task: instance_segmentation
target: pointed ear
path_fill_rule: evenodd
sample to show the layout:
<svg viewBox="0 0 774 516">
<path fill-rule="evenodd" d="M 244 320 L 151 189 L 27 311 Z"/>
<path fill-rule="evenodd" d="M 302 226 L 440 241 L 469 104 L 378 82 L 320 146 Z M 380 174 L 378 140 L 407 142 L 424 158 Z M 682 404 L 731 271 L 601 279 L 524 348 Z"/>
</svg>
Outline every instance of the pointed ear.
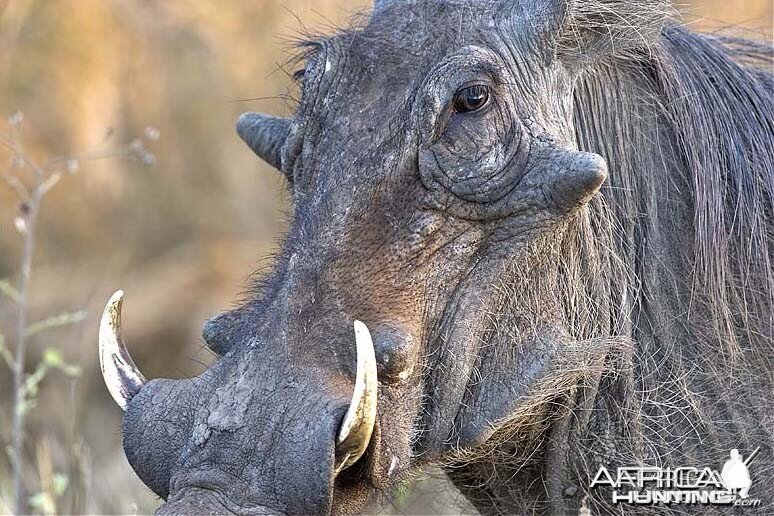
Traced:
<svg viewBox="0 0 774 516">
<path fill-rule="evenodd" d="M 667 21 L 673 14 L 670 0 L 559 0 L 567 3 L 567 14 L 557 37 L 557 52 L 559 59 L 569 64 L 583 65 L 609 57 L 613 57 L 649 47 L 657 42 Z"/>
<path fill-rule="evenodd" d="M 245 113 L 239 117 L 236 127 L 238 134 L 247 145 L 263 160 L 278 170 L 282 171 L 282 148 L 290 131 L 291 121 L 287 119 L 256 113 Z"/>
</svg>

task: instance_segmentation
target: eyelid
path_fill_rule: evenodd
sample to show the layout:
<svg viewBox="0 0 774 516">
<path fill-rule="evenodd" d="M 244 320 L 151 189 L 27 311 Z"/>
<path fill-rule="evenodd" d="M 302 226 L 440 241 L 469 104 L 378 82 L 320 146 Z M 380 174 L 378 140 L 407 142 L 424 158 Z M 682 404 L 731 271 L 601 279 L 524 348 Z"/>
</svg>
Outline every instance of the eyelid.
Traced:
<svg viewBox="0 0 774 516">
<path fill-rule="evenodd" d="M 477 77 L 469 79 L 461 83 L 456 87 L 455 92 L 469 87 L 479 85 L 487 87 L 491 91 L 500 82 L 490 73 L 490 69 L 486 68 L 482 68 L 481 72 Z"/>
</svg>

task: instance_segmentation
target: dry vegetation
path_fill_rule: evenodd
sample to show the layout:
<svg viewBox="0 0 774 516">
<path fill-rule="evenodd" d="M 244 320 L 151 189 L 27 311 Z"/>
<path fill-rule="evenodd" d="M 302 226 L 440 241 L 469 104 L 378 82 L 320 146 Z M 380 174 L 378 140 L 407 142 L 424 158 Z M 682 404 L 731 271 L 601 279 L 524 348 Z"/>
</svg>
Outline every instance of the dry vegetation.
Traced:
<svg viewBox="0 0 774 516">
<path fill-rule="evenodd" d="M 70 156 L 75 149 L 114 148 L 153 125 L 163 137 L 153 144 L 158 163 L 151 169 L 136 160 L 93 161 L 48 193 L 36 227 L 37 242 L 27 304 L 29 322 L 46 320 L 49 316 L 86 310 L 83 320 L 37 332 L 27 339 L 26 374 L 34 374 L 40 363 L 63 365 L 37 383 L 36 405 L 26 412 L 25 484 L 34 503 L 31 511 L 58 513 L 149 513 L 156 502 L 127 465 L 120 444 L 120 414 L 102 385 L 97 366 L 96 329 L 102 305 L 114 288 L 126 289 L 125 330 L 134 358 L 148 376 L 186 377 L 199 373 L 213 358 L 202 346 L 198 330 L 209 314 L 232 306 L 250 271 L 260 267 L 282 230 L 287 205 L 281 182 L 239 142 L 232 127 L 239 112 L 253 110 L 286 113 L 292 108 L 280 97 L 291 82 L 282 68 L 287 40 L 306 26 L 321 30 L 346 22 L 348 12 L 368 5 L 363 1 L 310 0 L 234 2 L 203 0 L 194 2 L 111 0 L 0 0 L 0 114 L 25 113 L 25 124 L 17 125 L 29 159 L 39 164 L 51 156 Z M 773 8 L 770 0 L 695 0 L 686 17 L 702 28 L 739 23 L 756 37 L 769 37 Z M 0 182 L 0 278 L 18 286 L 25 239 L 16 227 L 23 208 L 14 189 Z M 401 489 L 386 511 L 417 512 L 454 510 L 435 480 L 433 490 Z M 13 411 L 13 373 L 4 360 L 0 360 L 0 441 L 4 450 L 11 442 Z M 0 294 L 0 330 L 12 352 L 19 309 L 12 296 Z M 10 454 L 0 453 L 0 514 L 11 511 L 13 484 Z M 0 158 L 10 165 L 16 152 L 6 148 Z M 35 181 L 29 170 L 18 170 L 24 181 Z M 12 128 L 0 124 L 0 133 L 10 137 Z"/>
</svg>

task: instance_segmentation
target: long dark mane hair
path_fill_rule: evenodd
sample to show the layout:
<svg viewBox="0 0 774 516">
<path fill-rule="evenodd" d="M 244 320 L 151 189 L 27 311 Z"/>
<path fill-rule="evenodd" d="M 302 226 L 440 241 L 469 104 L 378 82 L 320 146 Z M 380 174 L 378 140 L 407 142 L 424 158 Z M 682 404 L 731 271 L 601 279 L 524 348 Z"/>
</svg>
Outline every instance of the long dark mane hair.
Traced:
<svg viewBox="0 0 774 516">
<path fill-rule="evenodd" d="M 631 45 L 588 67 L 576 84 L 574 122 L 578 148 L 600 154 L 608 161 L 609 177 L 601 192 L 573 222 L 561 244 L 560 282 L 565 316 L 572 336 L 579 344 L 565 366 L 580 382 L 557 381 L 543 386 L 522 417 L 503 422 L 485 449 L 460 454 L 449 475 L 475 505 L 487 511 L 531 514 L 550 510 L 561 513 L 585 503 L 594 514 L 621 514 L 626 507 L 610 504 L 610 492 L 588 486 L 599 466 L 708 467 L 719 470 L 735 447 L 745 456 L 760 446 L 760 455 L 749 467 L 754 486 L 749 495 L 762 501 L 757 507 L 742 509 L 751 514 L 770 514 L 774 505 L 774 487 L 769 481 L 774 470 L 774 96 L 774 51 L 771 46 L 738 39 L 696 34 L 676 25 L 649 24 L 647 16 L 634 17 L 633 38 L 655 32 L 652 45 Z M 728 511 L 728 506 L 652 506 L 638 506 L 637 514 L 710 513 Z M 596 23 L 611 34 L 617 28 L 596 17 L 605 2 L 576 2 L 588 10 L 577 23 Z M 606 356 L 597 363 L 587 355 L 601 350 Z"/>
<path fill-rule="evenodd" d="M 761 454 L 750 468 L 762 513 L 772 509 L 774 490 L 768 481 L 774 468 L 774 194 L 774 53 L 771 47 L 744 40 L 694 34 L 679 26 L 666 26 L 656 44 L 643 51 L 614 58 L 591 68 L 579 83 L 575 96 L 578 146 L 605 156 L 611 173 L 602 194 L 579 220 L 565 245 L 583 259 L 563 267 L 573 291 L 566 294 L 568 312 L 578 339 L 620 335 L 631 343 L 631 349 L 612 362 L 597 385 L 592 403 L 595 415 L 577 440 L 578 450 L 572 459 L 581 483 L 597 465 L 720 468 L 733 447 L 747 454 L 760 446 Z M 642 512 L 672 512 L 675 508 L 654 506 Z M 606 493 L 587 491 L 591 505 Z M 602 503 L 595 512 L 606 512 Z"/>
</svg>

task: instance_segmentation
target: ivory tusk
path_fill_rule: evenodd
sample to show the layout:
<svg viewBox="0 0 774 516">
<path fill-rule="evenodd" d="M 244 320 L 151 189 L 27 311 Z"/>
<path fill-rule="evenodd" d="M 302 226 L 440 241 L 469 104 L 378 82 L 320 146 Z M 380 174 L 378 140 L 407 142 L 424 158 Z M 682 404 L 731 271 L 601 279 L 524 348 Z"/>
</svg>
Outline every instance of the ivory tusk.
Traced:
<svg viewBox="0 0 774 516">
<path fill-rule="evenodd" d="M 353 464 L 366 452 L 375 425 L 378 391 L 378 383 L 377 370 L 373 343 L 369 330 L 365 324 L 356 320 L 354 326 L 357 356 L 357 370 L 354 391 L 350 405 L 339 430 L 336 447 L 336 454 L 335 475 Z"/>
<path fill-rule="evenodd" d="M 99 335 L 99 355 L 102 374 L 108 390 L 115 401 L 124 411 L 128 403 L 139 391 L 147 381 L 137 367 L 129 354 L 123 341 L 121 330 L 121 310 L 123 299 L 123 291 L 119 290 L 113 294 L 105 307 L 100 324 Z"/>
</svg>

